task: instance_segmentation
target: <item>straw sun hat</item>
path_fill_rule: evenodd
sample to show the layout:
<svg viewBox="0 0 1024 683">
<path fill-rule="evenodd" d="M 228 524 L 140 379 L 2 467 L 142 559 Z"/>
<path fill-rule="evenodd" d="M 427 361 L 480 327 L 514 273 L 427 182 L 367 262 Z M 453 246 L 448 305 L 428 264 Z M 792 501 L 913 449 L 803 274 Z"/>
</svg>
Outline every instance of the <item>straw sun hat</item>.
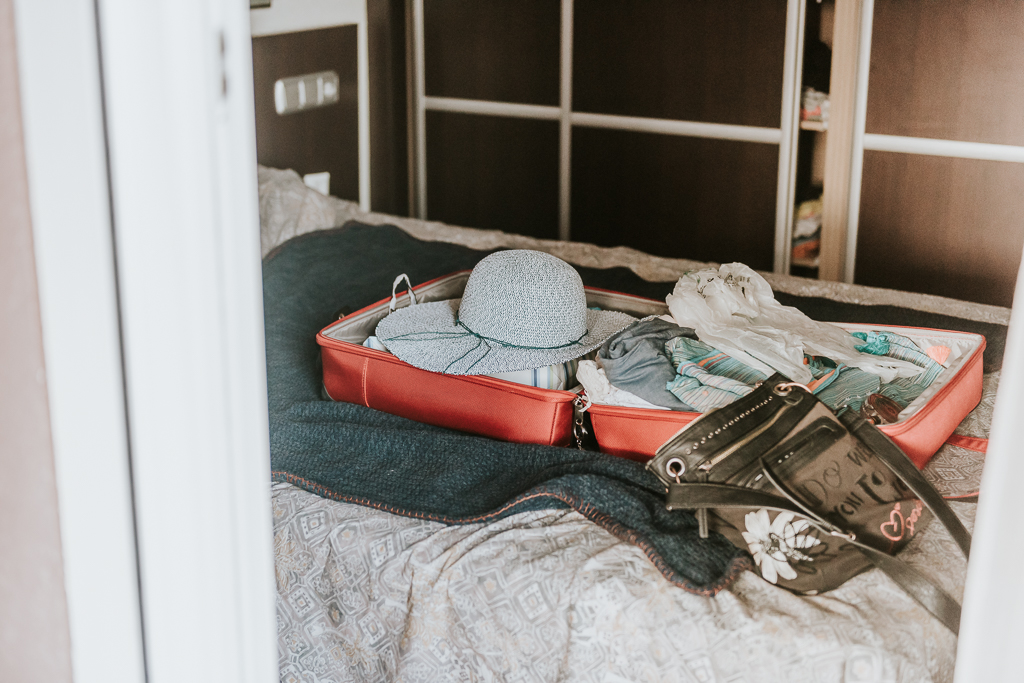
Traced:
<svg viewBox="0 0 1024 683">
<path fill-rule="evenodd" d="M 449 374 L 488 374 L 538 368 L 575 359 L 600 346 L 608 337 L 630 325 L 635 319 L 622 312 L 588 310 L 582 280 L 574 268 L 560 259 L 545 253 L 531 250 L 498 251 L 480 261 L 470 275 L 462 298 L 412 305 L 392 312 L 377 325 L 376 336 L 395 356 L 419 368 Z"/>
</svg>

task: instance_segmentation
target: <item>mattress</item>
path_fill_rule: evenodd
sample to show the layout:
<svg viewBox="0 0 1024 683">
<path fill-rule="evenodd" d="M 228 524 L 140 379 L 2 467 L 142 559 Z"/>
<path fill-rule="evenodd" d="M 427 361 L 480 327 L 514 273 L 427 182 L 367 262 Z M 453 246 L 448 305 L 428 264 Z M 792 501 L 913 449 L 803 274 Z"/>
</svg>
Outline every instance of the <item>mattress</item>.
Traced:
<svg viewBox="0 0 1024 683">
<path fill-rule="evenodd" d="M 326 499 L 284 483 L 272 486 L 281 681 L 638 681 L 951 681 L 957 640 L 877 569 L 860 575 L 825 596 L 797 597 L 748 572 L 714 598 L 696 595 L 670 585 L 641 551 L 571 510 L 528 511 L 490 523 L 450 526 Z M 549 241 L 362 212 L 356 204 L 315 193 L 293 172 L 259 168 L 261 231 L 264 254 L 293 236 L 355 220 L 372 224 L 392 223 L 420 239 L 453 242 L 480 249 L 507 247 L 542 249 L 581 266 L 626 266 L 649 280 L 671 281 L 679 272 L 706 264 L 653 257 L 628 249 Z M 854 303 L 898 306 L 1005 325 L 1009 310 L 920 295 L 772 275 L 766 276 L 777 291 Z M 961 595 L 966 567 L 951 538 L 935 523 L 916 538 L 901 556 L 956 597 Z M 975 450 L 946 444 L 924 472 L 944 495 L 969 501 L 977 491 L 984 455 Z M 960 436 L 987 437 L 999 372 L 985 374 L 983 401 L 957 429 Z M 970 502 L 952 502 L 956 514 L 972 529 L 975 505 Z"/>
</svg>

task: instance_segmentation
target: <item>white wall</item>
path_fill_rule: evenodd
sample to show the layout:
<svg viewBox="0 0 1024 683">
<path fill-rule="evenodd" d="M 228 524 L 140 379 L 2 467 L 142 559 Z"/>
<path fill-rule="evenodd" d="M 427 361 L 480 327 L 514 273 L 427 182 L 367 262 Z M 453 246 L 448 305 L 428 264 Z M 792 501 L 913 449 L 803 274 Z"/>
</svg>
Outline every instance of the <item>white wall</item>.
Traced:
<svg viewBox="0 0 1024 683">
<path fill-rule="evenodd" d="M 269 8 L 255 9 L 250 11 L 251 30 L 253 36 L 269 35 L 359 23 L 365 16 L 365 0 L 274 0 Z"/>
</svg>

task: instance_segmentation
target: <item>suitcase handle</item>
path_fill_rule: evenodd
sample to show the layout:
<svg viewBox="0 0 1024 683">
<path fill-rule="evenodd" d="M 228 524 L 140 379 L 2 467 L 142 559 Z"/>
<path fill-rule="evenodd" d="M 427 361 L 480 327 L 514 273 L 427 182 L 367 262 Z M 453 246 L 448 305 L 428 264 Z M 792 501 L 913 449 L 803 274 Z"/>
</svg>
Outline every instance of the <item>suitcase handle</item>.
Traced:
<svg viewBox="0 0 1024 683">
<path fill-rule="evenodd" d="M 392 290 L 392 294 L 389 305 L 389 313 L 394 312 L 397 305 L 397 288 L 404 278 L 406 285 L 406 289 L 410 299 L 410 305 L 417 305 L 417 298 L 413 287 L 407 274 L 403 273 L 396 277 L 393 283 Z"/>
</svg>

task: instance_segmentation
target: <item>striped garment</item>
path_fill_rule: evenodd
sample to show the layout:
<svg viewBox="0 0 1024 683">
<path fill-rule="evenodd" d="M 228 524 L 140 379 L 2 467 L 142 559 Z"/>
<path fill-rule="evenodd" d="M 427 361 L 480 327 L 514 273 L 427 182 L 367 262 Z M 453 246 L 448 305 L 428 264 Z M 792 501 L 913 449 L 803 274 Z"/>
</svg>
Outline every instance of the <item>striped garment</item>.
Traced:
<svg viewBox="0 0 1024 683">
<path fill-rule="evenodd" d="M 852 335 L 865 341 L 865 345 L 857 346 L 858 350 L 912 362 L 925 370 L 918 376 L 907 378 L 898 378 L 882 386 L 878 392 L 892 399 L 904 408 L 915 399 L 936 379 L 944 367 L 934 360 L 909 338 L 890 332 L 857 332 Z"/>
<path fill-rule="evenodd" d="M 815 378 L 808 386 L 822 402 L 834 411 L 847 406 L 855 410 L 859 410 L 864 401 L 870 394 L 878 392 L 881 385 L 879 376 L 857 368 L 853 368 L 841 363 L 837 364 L 828 358 L 807 356 L 805 360 L 809 366 Z"/>
<path fill-rule="evenodd" d="M 829 408 L 837 411 L 845 406 L 857 411 L 871 393 L 881 393 L 905 407 L 921 393 L 941 372 L 942 366 L 935 362 L 910 339 L 897 334 L 868 332 L 853 335 L 866 342 L 857 350 L 911 362 L 923 368 L 924 372 L 914 378 L 899 378 L 883 385 L 878 375 L 821 357 L 805 355 L 805 362 L 814 378 L 807 386 Z M 666 343 L 665 347 L 677 372 L 676 378 L 665 387 L 682 401 L 703 412 L 724 406 L 749 393 L 755 384 L 766 379 L 765 375 L 705 343 L 684 337 L 678 337 Z"/>
<path fill-rule="evenodd" d="M 682 401 L 703 413 L 729 404 L 752 391 L 755 384 L 766 379 L 766 375 L 700 341 L 681 336 L 666 342 L 665 348 L 677 372 L 677 377 L 666 385 L 666 389 Z"/>
</svg>

